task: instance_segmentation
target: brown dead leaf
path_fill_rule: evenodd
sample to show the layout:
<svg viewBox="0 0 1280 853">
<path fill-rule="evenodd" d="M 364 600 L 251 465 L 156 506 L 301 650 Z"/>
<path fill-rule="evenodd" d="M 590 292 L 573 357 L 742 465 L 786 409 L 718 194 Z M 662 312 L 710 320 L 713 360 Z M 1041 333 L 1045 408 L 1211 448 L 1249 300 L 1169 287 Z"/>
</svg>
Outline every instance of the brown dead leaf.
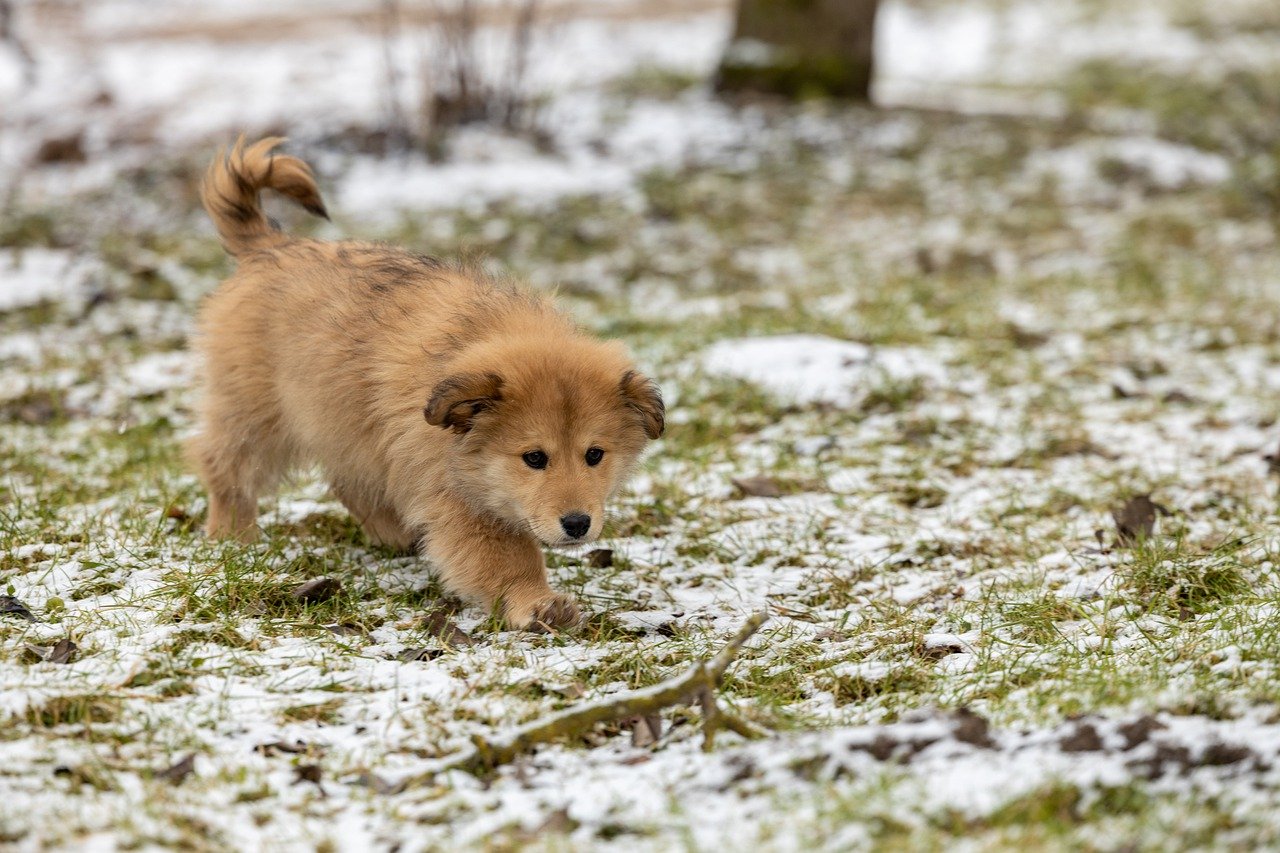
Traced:
<svg viewBox="0 0 1280 853">
<path fill-rule="evenodd" d="M 406 649 L 397 655 L 397 659 L 403 662 L 425 661 L 437 658 L 444 654 L 444 650 L 424 647 Z"/>
<path fill-rule="evenodd" d="M 476 641 L 460 629 L 445 610 L 436 609 L 424 614 L 420 621 L 421 626 L 426 632 L 435 636 L 448 645 L 455 647 L 467 647 L 476 645 Z"/>
<path fill-rule="evenodd" d="M 270 756 L 280 754 L 302 754 L 310 752 L 322 753 L 321 749 L 309 745 L 303 741 L 297 740 L 292 743 L 277 741 L 258 745 L 253 750 L 264 756 Z"/>
<path fill-rule="evenodd" d="M 195 753 L 190 753 L 166 769 L 155 772 L 155 778 L 169 782 L 174 785 L 179 785 L 194 771 Z"/>
<path fill-rule="evenodd" d="M 613 566 L 613 549 L 593 549 L 588 553 L 585 558 L 586 565 L 592 568 L 607 568 Z"/>
<path fill-rule="evenodd" d="M 1111 513 L 1117 529 L 1117 545 L 1121 547 L 1131 547 L 1149 538 L 1154 532 L 1157 516 L 1162 515 L 1167 516 L 1173 514 L 1169 509 L 1152 501 L 1149 495 L 1140 495 L 1131 498 L 1122 505 L 1113 509 Z"/>
<path fill-rule="evenodd" d="M 320 788 L 322 795 L 324 792 L 322 785 L 322 780 L 323 772 L 321 766 L 317 764 L 308 763 L 306 764 L 299 764 L 294 767 L 294 784 L 311 783 Z"/>
<path fill-rule="evenodd" d="M 0 615 L 12 615 L 24 619 L 29 622 L 35 622 L 37 621 L 27 606 L 23 602 L 12 596 L 8 595 L 0 595 Z"/>
<path fill-rule="evenodd" d="M 781 485 L 776 479 L 764 476 L 732 478 L 732 483 L 742 496 L 749 497 L 757 497 L 774 498 L 781 497 L 784 493 Z"/>
<path fill-rule="evenodd" d="M 352 622 L 337 623 L 327 624 L 323 626 L 325 630 L 338 636 L 358 636 L 367 638 L 369 636 L 367 631 L 359 624 Z"/>
<path fill-rule="evenodd" d="M 34 655 L 44 662 L 59 664 L 67 664 L 78 649 L 75 643 L 68 639 L 64 638 L 51 647 L 27 644 L 25 648 L 30 653 Z"/>
<path fill-rule="evenodd" d="M 294 599 L 303 603 L 320 603 L 333 597 L 342 588 L 341 580 L 329 577 L 321 577 L 312 579 L 301 584 L 294 588 L 291 594 Z"/>
<path fill-rule="evenodd" d="M 44 139 L 38 147 L 34 157 L 36 163 L 40 164 L 63 163 L 82 163 L 86 161 L 86 154 L 83 141 L 83 134 L 77 131 L 68 135 L 48 138 Z"/>
</svg>

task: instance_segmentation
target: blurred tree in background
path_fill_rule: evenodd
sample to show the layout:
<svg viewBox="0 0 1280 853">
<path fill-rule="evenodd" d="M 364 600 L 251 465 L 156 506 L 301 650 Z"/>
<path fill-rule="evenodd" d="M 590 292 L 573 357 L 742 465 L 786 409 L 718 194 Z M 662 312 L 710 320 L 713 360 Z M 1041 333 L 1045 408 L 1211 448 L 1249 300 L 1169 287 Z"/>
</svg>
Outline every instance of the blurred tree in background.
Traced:
<svg viewBox="0 0 1280 853">
<path fill-rule="evenodd" d="M 868 101 L 874 69 L 874 25 L 879 0 L 740 0 L 734 33 L 720 65 L 715 87 L 722 92 L 756 92 L 794 97 L 834 97 Z"/>
</svg>

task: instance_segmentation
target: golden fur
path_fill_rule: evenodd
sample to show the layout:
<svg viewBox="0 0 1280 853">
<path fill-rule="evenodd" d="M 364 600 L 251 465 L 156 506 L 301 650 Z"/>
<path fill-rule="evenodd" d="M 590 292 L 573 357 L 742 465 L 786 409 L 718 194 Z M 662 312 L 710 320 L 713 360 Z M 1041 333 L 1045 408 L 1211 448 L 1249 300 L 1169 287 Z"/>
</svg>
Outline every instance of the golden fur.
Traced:
<svg viewBox="0 0 1280 853">
<path fill-rule="evenodd" d="M 586 336 L 541 296 L 393 247 L 353 242 L 327 243 L 284 235 L 263 215 L 258 198 L 261 188 L 276 189 L 318 215 L 326 213 L 309 167 L 299 159 L 271 153 L 282 140 L 271 138 L 246 147 L 243 141 L 210 164 L 201 198 L 238 270 L 207 299 L 200 312 L 198 346 L 204 357 L 204 394 L 189 452 L 209 491 L 208 532 L 218 536 L 255 537 L 257 499 L 295 465 L 318 462 L 336 494 L 375 542 L 403 549 L 421 547 L 448 590 L 486 605 L 500 601 L 509 624 L 532 628 L 573 624 L 579 619 L 576 603 L 549 588 L 541 546 L 589 541 L 599 535 L 606 500 L 615 492 L 648 441 L 663 433 L 664 409 L 657 387 L 636 372 L 623 346 Z M 586 535 L 570 537 L 571 519 L 579 514 L 591 517 Z M 536 470 L 523 457 L 533 451 L 546 453 L 546 467 Z M 586 462 L 592 447 L 605 451 L 596 465 Z"/>
</svg>

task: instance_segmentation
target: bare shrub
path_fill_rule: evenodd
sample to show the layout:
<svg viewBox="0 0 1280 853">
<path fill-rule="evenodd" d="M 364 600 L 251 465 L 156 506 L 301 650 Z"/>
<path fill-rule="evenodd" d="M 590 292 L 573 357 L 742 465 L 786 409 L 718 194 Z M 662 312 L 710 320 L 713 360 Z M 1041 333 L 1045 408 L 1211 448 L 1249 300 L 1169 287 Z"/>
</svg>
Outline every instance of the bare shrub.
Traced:
<svg viewBox="0 0 1280 853">
<path fill-rule="evenodd" d="M 474 0 L 435 0 L 437 22 L 436 41 L 430 56 L 423 110 L 429 125 L 449 127 L 472 123 L 487 123 L 513 131 L 523 130 L 532 117 L 532 99 L 526 87 L 526 78 L 537 13 L 537 0 L 515 0 L 500 11 L 510 20 L 509 46 L 496 68 L 488 67 L 481 43 L 482 26 Z"/>
<path fill-rule="evenodd" d="M 429 13 L 433 25 L 421 69 L 421 99 L 416 112 L 404 109 L 406 84 L 394 57 L 394 44 L 402 37 L 400 0 L 383 0 L 382 12 L 387 110 L 386 131 L 389 141 L 403 140 L 408 147 L 425 147 L 430 154 L 441 154 L 450 131 L 463 125 L 484 124 L 515 133 L 526 134 L 541 144 L 547 139 L 538 122 L 538 99 L 529 86 L 528 70 L 538 24 L 539 0 L 512 0 L 494 5 L 473 0 L 430 0 Z"/>
</svg>

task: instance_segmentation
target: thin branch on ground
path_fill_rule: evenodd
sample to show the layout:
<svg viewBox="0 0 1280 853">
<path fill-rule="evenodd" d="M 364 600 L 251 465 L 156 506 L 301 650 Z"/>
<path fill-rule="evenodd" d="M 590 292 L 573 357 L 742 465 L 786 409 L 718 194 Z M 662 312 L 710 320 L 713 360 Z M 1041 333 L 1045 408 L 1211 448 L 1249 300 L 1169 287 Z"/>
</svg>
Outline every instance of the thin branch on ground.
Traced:
<svg viewBox="0 0 1280 853">
<path fill-rule="evenodd" d="M 736 658 L 743 646 L 767 620 L 767 613 L 761 612 L 751 616 L 724 648 L 711 661 L 699 660 L 685 673 L 654 685 L 614 696 L 602 701 L 581 704 L 526 724 L 505 735 L 492 739 L 475 735 L 471 747 L 441 759 L 432 767 L 405 780 L 396 786 L 397 790 L 429 783 L 440 774 L 455 769 L 474 773 L 493 769 L 507 763 L 543 744 L 584 735 L 600 723 L 653 714 L 672 706 L 697 703 L 702 711 L 703 750 L 711 750 L 718 730 L 727 730 L 749 739 L 763 738 L 767 733 L 721 707 L 714 693 L 722 683 L 725 671 Z"/>
</svg>

